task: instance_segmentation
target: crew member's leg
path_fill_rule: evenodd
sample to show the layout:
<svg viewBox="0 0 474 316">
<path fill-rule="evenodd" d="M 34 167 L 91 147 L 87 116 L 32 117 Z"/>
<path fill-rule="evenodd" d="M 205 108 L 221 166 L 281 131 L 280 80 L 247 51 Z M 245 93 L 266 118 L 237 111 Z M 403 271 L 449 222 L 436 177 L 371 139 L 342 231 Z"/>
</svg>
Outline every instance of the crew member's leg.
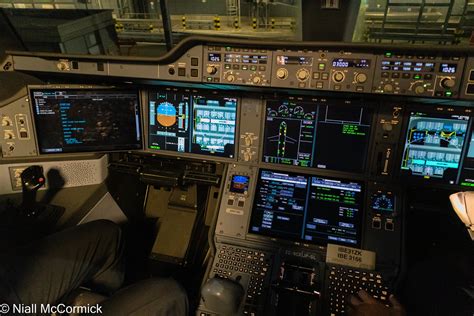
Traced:
<svg viewBox="0 0 474 316">
<path fill-rule="evenodd" d="M 166 315 L 181 316 L 186 316 L 188 313 L 188 300 L 185 292 L 177 282 L 171 279 L 149 279 L 137 283 L 118 291 L 110 298 L 100 303 L 102 307 L 102 312 L 104 316 L 128 315 L 139 316 L 143 315 L 152 316 L 162 316 Z"/>
<path fill-rule="evenodd" d="M 119 227 L 110 221 L 99 220 L 74 227 L 57 233 L 22 247 L 0 255 L 0 300 L 4 303 L 41 304 L 54 304 L 74 289 L 87 282 L 91 282 L 97 287 L 93 288 L 108 294 L 118 289 L 123 281 L 122 249 L 121 232 Z"/>
</svg>

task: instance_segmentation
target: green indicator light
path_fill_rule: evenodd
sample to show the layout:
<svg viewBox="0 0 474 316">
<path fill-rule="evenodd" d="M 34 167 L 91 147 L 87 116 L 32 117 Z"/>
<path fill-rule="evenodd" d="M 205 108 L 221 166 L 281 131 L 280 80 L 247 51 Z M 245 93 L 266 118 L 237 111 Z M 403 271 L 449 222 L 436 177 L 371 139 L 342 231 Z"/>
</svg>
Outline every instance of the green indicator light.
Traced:
<svg viewBox="0 0 474 316">
<path fill-rule="evenodd" d="M 452 96 L 452 92 L 450 91 L 446 91 L 445 94 L 445 96 L 449 96 L 448 97 Z"/>
<path fill-rule="evenodd" d="M 386 52 L 385 55 L 387 57 L 391 57 L 392 55 L 392 53 L 390 52 Z"/>
<path fill-rule="evenodd" d="M 160 147 L 161 146 L 150 145 L 149 147 L 152 149 L 158 149 L 159 151 Z"/>
<path fill-rule="evenodd" d="M 474 183 L 462 182 L 461 185 L 464 186 L 474 187 Z"/>
<path fill-rule="evenodd" d="M 414 79 L 421 79 L 421 75 L 416 75 L 415 74 Z"/>
</svg>

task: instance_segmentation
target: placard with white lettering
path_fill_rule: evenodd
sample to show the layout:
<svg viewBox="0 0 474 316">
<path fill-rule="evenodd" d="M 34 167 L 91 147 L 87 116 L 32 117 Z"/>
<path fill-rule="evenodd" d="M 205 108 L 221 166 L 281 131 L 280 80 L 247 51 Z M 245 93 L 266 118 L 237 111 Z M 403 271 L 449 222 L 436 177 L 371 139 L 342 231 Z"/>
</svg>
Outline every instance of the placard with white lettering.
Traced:
<svg viewBox="0 0 474 316">
<path fill-rule="evenodd" d="M 375 268 L 376 255 L 375 252 L 360 249 L 338 245 L 328 244 L 327 248 L 326 261 L 328 263 L 336 264 L 358 268 L 370 270 L 374 270 Z"/>
</svg>

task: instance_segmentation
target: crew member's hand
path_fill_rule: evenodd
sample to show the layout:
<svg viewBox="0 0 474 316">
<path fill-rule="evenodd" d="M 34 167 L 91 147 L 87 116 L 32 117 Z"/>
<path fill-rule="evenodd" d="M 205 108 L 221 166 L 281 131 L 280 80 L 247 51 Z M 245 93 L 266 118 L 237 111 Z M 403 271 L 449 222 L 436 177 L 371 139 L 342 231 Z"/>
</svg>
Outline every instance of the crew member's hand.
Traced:
<svg viewBox="0 0 474 316">
<path fill-rule="evenodd" d="M 351 295 L 348 299 L 348 314 L 351 316 L 405 316 L 406 314 L 404 309 L 397 299 L 392 295 L 390 295 L 389 300 L 392 307 L 387 307 L 367 293 L 366 291 L 361 290 L 355 295 Z"/>
</svg>

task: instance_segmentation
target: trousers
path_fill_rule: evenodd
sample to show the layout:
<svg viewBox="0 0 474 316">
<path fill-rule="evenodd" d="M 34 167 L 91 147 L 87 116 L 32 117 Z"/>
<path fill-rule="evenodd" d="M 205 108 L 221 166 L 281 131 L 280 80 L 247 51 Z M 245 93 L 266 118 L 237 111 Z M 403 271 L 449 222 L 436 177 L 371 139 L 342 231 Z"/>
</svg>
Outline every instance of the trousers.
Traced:
<svg viewBox="0 0 474 316">
<path fill-rule="evenodd" d="M 7 304 L 11 315 L 45 315 L 38 306 L 35 313 L 30 311 L 26 313 L 18 312 L 14 313 L 13 306 L 37 306 L 48 304 L 58 304 L 74 290 L 83 285 L 92 288 L 96 292 L 109 297 L 100 303 L 102 315 L 186 315 L 188 307 L 187 295 L 178 283 L 171 279 L 148 279 L 119 290 L 124 278 L 123 249 L 122 235 L 119 227 L 112 222 L 105 220 L 99 220 L 74 227 L 45 237 L 5 251 L 0 256 L 0 304 Z"/>
</svg>

